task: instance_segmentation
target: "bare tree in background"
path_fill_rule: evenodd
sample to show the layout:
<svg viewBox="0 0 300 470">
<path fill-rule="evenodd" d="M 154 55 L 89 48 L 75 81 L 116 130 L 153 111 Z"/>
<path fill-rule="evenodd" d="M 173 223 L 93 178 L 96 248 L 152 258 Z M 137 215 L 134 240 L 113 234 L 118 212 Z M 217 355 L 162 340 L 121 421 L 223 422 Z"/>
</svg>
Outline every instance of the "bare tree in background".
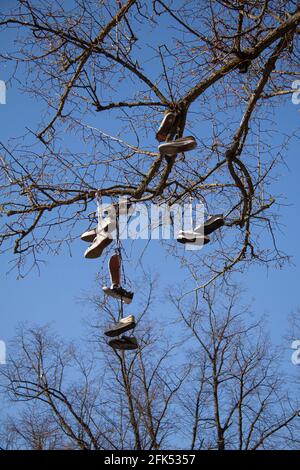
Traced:
<svg viewBox="0 0 300 470">
<path fill-rule="evenodd" d="M 224 211 L 226 224 L 221 236 L 215 236 L 214 255 L 189 257 L 188 266 L 198 288 L 207 286 L 211 281 L 251 262 L 281 263 L 286 256 L 277 248 L 273 231 L 276 221 L 271 208 L 275 202 L 272 186 L 275 166 L 284 159 L 287 146 L 293 136 L 293 128 L 288 135 L 282 135 L 273 119 L 274 110 L 292 91 L 292 81 L 299 76 L 299 28 L 300 14 L 298 2 L 291 0 L 252 0 L 154 1 L 128 0 L 123 2 L 79 0 L 73 2 L 53 1 L 16 0 L 10 9 L 0 15 L 0 33 L 14 40 L 0 56 L 12 69 L 11 87 L 21 78 L 22 90 L 37 98 L 44 110 L 41 121 L 21 139 L 2 144 L 0 157 L 1 217 L 2 224 L 0 241 L 3 250 L 14 249 L 18 269 L 23 272 L 26 255 L 36 264 L 42 259 L 42 251 L 56 253 L 61 243 L 69 243 L 77 236 L 76 225 L 94 210 L 95 195 L 112 199 L 126 195 L 132 200 L 173 203 L 186 201 L 190 197 L 206 202 L 210 213 Z M 163 112 L 172 108 L 179 114 L 169 138 L 195 133 L 199 144 L 196 151 L 166 160 L 157 151 L 154 135 Z M 261 245 L 262 230 L 270 233 L 270 245 Z M 72 137 L 73 147 L 64 142 L 64 135 Z"/>
<path fill-rule="evenodd" d="M 239 304 L 235 308 L 235 294 L 220 292 L 226 300 L 214 299 L 213 287 L 235 269 L 242 269 L 254 262 L 280 264 L 287 258 L 276 246 L 276 200 L 272 184 L 294 136 L 294 129 L 285 135 L 276 125 L 276 110 L 293 91 L 292 81 L 299 76 L 299 4 L 292 0 L 209 0 L 197 1 L 129 0 L 122 2 L 85 0 L 64 1 L 17 0 L 0 13 L 0 37 L 6 37 L 6 50 L 1 46 L 1 58 L 12 72 L 8 87 L 21 82 L 21 90 L 36 99 L 41 110 L 41 118 L 21 139 L 14 136 L 0 146 L 0 245 L 3 252 L 14 250 L 16 267 L 23 276 L 26 260 L 38 267 L 44 253 L 56 254 L 62 244 L 71 244 L 85 225 L 92 223 L 96 196 L 106 201 L 126 195 L 130 200 L 159 204 L 183 203 L 191 199 L 204 201 L 210 213 L 225 213 L 225 227 L 213 237 L 213 250 L 184 256 L 171 242 L 169 248 L 174 256 L 179 256 L 191 274 L 187 282 L 196 304 L 192 305 L 185 286 L 181 286 L 174 303 L 180 314 L 179 328 L 186 327 L 184 335 L 161 335 L 160 327 L 146 319 L 151 307 L 151 281 L 149 298 L 145 300 L 137 331 L 141 347 L 137 352 L 124 355 L 110 351 L 103 343 L 103 322 L 116 321 L 116 316 L 109 302 L 96 301 L 102 319 L 94 325 L 90 348 L 81 353 L 79 345 L 60 340 L 46 328 L 20 328 L 8 365 L 1 369 L 3 392 L 12 400 L 23 403 L 21 414 L 9 418 L 1 434 L 1 448 L 157 449 L 180 445 L 193 449 L 251 449 L 292 447 L 298 445 L 296 436 L 299 406 L 279 366 L 277 354 L 269 344 L 259 323 L 252 324 Z M 166 159 L 158 153 L 155 132 L 165 111 L 171 109 L 178 114 L 169 139 L 193 133 L 198 140 L 198 150 Z"/>
<path fill-rule="evenodd" d="M 8 359 L 7 368 L 0 369 L 3 396 L 15 402 L 24 402 L 29 404 L 29 410 L 25 407 L 25 413 L 18 416 L 9 418 L 7 423 L 2 429 L 0 447 L 5 448 L 23 447 L 30 448 L 119 449 L 156 449 L 165 447 L 173 432 L 176 415 L 174 400 L 189 371 L 185 368 L 178 367 L 175 359 L 177 343 L 169 344 L 159 337 L 159 328 L 154 329 L 143 321 L 136 331 L 141 346 L 138 351 L 130 354 L 119 353 L 109 348 L 103 338 L 103 329 L 105 324 L 116 319 L 115 307 L 109 303 L 96 298 L 97 320 L 93 325 L 87 347 L 82 350 L 79 344 L 72 344 L 59 340 L 55 334 L 46 327 L 21 327 L 11 347 L 12 354 Z M 150 309 L 152 293 L 150 289 L 139 319 L 146 315 Z M 35 413 L 31 415 L 29 411 L 33 405 Z"/>
<path fill-rule="evenodd" d="M 21 449 L 32 450 L 52 450 L 77 448 L 71 445 L 70 440 L 67 440 L 63 431 L 55 419 L 54 415 L 49 411 L 40 409 L 35 402 L 33 404 L 29 404 L 22 408 L 17 415 L 7 417 L 1 427 L 0 440 L 1 450 L 17 450 Z"/>
<path fill-rule="evenodd" d="M 138 324 L 138 334 L 142 347 L 136 352 L 121 354 L 109 349 L 104 342 L 102 333 L 104 325 L 114 317 L 112 306 L 96 297 L 93 301 L 98 313 L 89 335 L 88 343 L 90 347 L 80 351 L 80 346 L 67 344 L 46 328 L 21 328 L 16 337 L 6 369 L 0 368 L 2 395 L 16 403 L 25 402 L 19 411 L 3 421 L 0 444 L 1 448 L 64 449 L 143 449 L 147 450 L 177 448 L 196 450 L 201 449 L 266 449 L 298 448 L 298 427 L 300 404 L 281 364 L 279 352 L 272 347 L 261 322 L 249 320 L 250 310 L 242 308 L 236 294 L 223 293 L 216 298 L 211 291 L 201 308 L 193 309 L 176 303 L 181 315 L 177 324 L 169 325 L 170 334 L 168 342 L 161 336 L 161 330 L 167 331 L 166 326 L 147 317 L 152 314 L 151 294 L 145 303 L 141 315 L 143 321 Z"/>
<path fill-rule="evenodd" d="M 298 433 L 300 404 L 295 393 L 294 381 L 289 379 L 282 349 L 274 348 L 267 334 L 263 321 L 249 321 L 247 317 L 251 315 L 251 311 L 240 304 L 237 290 L 232 288 L 224 295 L 212 290 L 206 294 L 205 305 L 186 310 L 182 301 L 175 301 L 184 325 L 191 332 L 193 340 L 189 355 L 192 371 L 186 391 L 181 398 L 184 426 L 187 436 L 190 440 L 192 449 L 212 449 L 223 450 L 228 449 L 245 450 L 298 448 Z"/>
</svg>

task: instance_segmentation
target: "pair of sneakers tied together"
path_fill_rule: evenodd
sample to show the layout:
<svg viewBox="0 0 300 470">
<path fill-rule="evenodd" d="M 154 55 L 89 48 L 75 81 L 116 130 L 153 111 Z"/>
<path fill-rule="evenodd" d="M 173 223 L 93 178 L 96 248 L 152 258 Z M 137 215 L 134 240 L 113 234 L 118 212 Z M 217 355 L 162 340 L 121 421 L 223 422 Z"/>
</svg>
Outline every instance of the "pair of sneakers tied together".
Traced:
<svg viewBox="0 0 300 470">
<path fill-rule="evenodd" d="M 167 157 L 176 156 L 177 154 L 195 149 L 197 145 L 196 139 L 192 136 L 178 138 L 173 141 L 167 141 L 169 133 L 171 133 L 176 121 L 177 113 L 168 109 L 165 114 L 163 119 L 156 134 L 156 139 L 160 142 L 164 142 L 158 146 L 160 154 Z M 194 230 L 188 231 L 180 231 L 177 237 L 177 241 L 183 244 L 189 243 L 205 245 L 210 242 L 209 234 L 220 228 L 224 225 L 224 219 L 222 214 L 218 214 L 209 217 L 204 224 L 197 226 Z"/>
<path fill-rule="evenodd" d="M 120 283 L 121 263 L 121 259 L 119 254 L 115 254 L 110 257 L 108 264 L 109 272 L 110 272 L 111 286 L 103 286 L 102 289 L 106 295 L 119 300 L 126 304 L 130 304 L 133 298 L 134 294 L 133 292 L 128 291 L 122 287 Z"/>
<path fill-rule="evenodd" d="M 156 134 L 156 139 L 160 142 L 164 142 L 157 147 L 161 155 L 165 155 L 167 157 L 175 156 L 179 153 L 194 150 L 197 146 L 197 142 L 193 136 L 182 137 L 178 138 L 173 141 L 167 141 L 169 133 L 171 133 L 176 121 L 177 115 L 174 111 L 167 111 L 164 116 L 164 117 Z"/>
<path fill-rule="evenodd" d="M 118 300 L 121 304 L 119 321 L 103 333 L 109 337 L 114 338 L 107 343 L 115 350 L 133 350 L 138 348 L 138 343 L 135 337 L 122 335 L 126 332 L 135 328 L 136 324 L 133 314 L 123 318 L 123 304 L 131 304 L 134 294 L 121 286 L 121 265 L 122 261 L 119 243 L 119 216 L 124 215 L 131 215 L 134 208 L 131 202 L 122 201 L 117 204 L 111 205 L 106 209 L 106 219 L 102 220 L 98 209 L 98 224 L 96 228 L 89 229 L 81 235 L 81 240 L 91 244 L 84 254 L 85 258 L 93 259 L 101 256 L 105 248 L 109 246 L 113 240 L 112 234 L 116 229 L 117 235 L 117 246 L 116 253 L 109 258 L 108 266 L 110 275 L 111 285 L 102 287 L 104 294 Z"/>
<path fill-rule="evenodd" d="M 129 214 L 130 216 L 130 211 L 133 209 L 132 204 L 126 201 L 122 201 L 118 204 L 109 205 L 105 211 L 107 216 L 105 220 L 98 220 L 98 224 L 97 227 L 88 230 L 84 232 L 81 236 L 81 240 L 90 243 L 89 248 L 85 251 L 84 256 L 85 258 L 92 259 L 100 257 L 102 254 L 103 250 L 111 244 L 113 240 L 112 234 L 117 227 L 117 219 L 116 215 L 120 215 Z"/>
<path fill-rule="evenodd" d="M 178 233 L 177 240 L 180 243 L 184 244 L 188 243 L 193 244 L 199 244 L 204 245 L 210 242 L 210 238 L 207 236 L 209 235 L 224 225 L 224 218 L 222 214 L 219 214 L 208 217 L 206 221 L 202 224 L 196 227 L 192 230 L 185 231 L 181 231 Z"/>
</svg>

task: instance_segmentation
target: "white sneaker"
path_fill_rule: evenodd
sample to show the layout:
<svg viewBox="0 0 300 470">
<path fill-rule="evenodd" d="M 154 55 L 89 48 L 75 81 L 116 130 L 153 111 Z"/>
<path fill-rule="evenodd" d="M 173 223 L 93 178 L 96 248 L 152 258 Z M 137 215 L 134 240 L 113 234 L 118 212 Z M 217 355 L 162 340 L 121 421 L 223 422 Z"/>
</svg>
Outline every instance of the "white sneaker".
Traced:
<svg viewBox="0 0 300 470">
<path fill-rule="evenodd" d="M 179 138 L 174 141 L 166 142 L 158 146 L 159 151 L 161 155 L 173 156 L 178 154 L 176 153 L 179 153 L 184 152 L 192 150 L 197 147 L 197 142 L 193 136 L 187 136 L 189 137 L 185 137 Z"/>
<path fill-rule="evenodd" d="M 89 243 L 93 242 L 97 235 L 97 229 L 99 233 L 100 231 L 111 233 L 115 230 L 116 226 L 116 222 L 117 221 L 112 218 L 108 217 L 107 218 L 102 220 L 100 224 L 96 227 L 85 232 L 80 237 L 82 241 L 89 242 Z"/>
<path fill-rule="evenodd" d="M 159 142 L 163 142 L 165 141 L 170 130 L 175 121 L 176 117 L 176 113 L 169 111 L 164 116 L 158 130 L 156 134 L 156 138 Z"/>
<path fill-rule="evenodd" d="M 100 232 L 102 233 L 96 235 L 96 237 L 93 242 L 87 250 L 85 251 L 84 256 L 85 258 L 92 259 L 100 257 L 104 249 L 111 244 L 113 240 L 112 237 L 104 232 Z"/>
<path fill-rule="evenodd" d="M 96 237 L 97 233 L 97 229 L 95 228 L 84 232 L 80 237 L 82 241 L 89 242 L 89 243 L 93 242 Z"/>
<path fill-rule="evenodd" d="M 105 335 L 111 337 L 119 336 L 125 332 L 135 328 L 136 325 L 135 321 L 135 317 L 132 315 L 126 316 L 128 317 L 123 318 L 116 324 L 104 332 Z"/>
</svg>

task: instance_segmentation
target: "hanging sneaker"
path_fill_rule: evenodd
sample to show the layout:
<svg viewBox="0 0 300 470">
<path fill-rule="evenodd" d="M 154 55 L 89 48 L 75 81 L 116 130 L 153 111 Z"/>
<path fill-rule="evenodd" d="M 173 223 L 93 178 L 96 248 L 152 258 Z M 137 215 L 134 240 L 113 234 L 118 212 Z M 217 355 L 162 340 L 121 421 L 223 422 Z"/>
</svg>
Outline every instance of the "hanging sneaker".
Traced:
<svg viewBox="0 0 300 470">
<path fill-rule="evenodd" d="M 104 232 L 99 232 L 101 233 L 97 234 L 93 242 L 87 250 L 85 251 L 84 256 L 85 258 L 92 259 L 100 257 L 104 249 L 112 243 L 113 239 L 108 235 Z"/>
<path fill-rule="evenodd" d="M 93 242 L 96 237 L 97 233 L 97 229 L 96 228 L 85 231 L 80 237 L 80 238 L 82 241 L 89 242 L 89 243 Z"/>
<path fill-rule="evenodd" d="M 176 240 L 181 243 L 195 243 L 198 239 L 201 244 L 200 238 L 203 238 L 203 244 L 207 244 L 211 240 L 207 236 L 224 225 L 224 219 L 222 214 L 218 214 L 210 217 L 206 220 L 204 224 L 197 226 L 194 230 L 188 231 L 180 231 Z"/>
<path fill-rule="evenodd" d="M 105 335 L 111 337 L 119 336 L 127 331 L 134 329 L 136 325 L 134 316 L 130 314 L 130 316 L 123 318 L 116 324 L 104 332 Z"/>
<path fill-rule="evenodd" d="M 114 253 L 110 258 L 108 262 L 109 274 L 110 274 L 111 288 L 116 287 L 121 285 L 121 257 L 119 253 Z"/>
<path fill-rule="evenodd" d="M 195 232 L 203 230 L 204 234 L 204 235 L 208 235 L 220 228 L 224 225 L 224 219 L 223 214 L 218 214 L 208 218 L 203 225 L 205 227 L 199 226 L 195 228 Z"/>
<path fill-rule="evenodd" d="M 200 234 L 201 236 L 205 235 L 205 236 L 210 234 L 224 225 L 224 219 L 222 214 L 219 214 L 209 217 L 203 224 L 196 227 L 195 228 L 192 232 Z"/>
<path fill-rule="evenodd" d="M 210 242 L 210 238 L 208 236 L 202 235 L 194 231 L 181 231 L 178 233 L 177 240 L 178 242 L 184 244 L 188 243 L 200 245 L 205 245 L 209 243 Z"/>
<path fill-rule="evenodd" d="M 102 220 L 98 227 L 98 231 L 101 232 L 108 232 L 110 233 L 114 231 L 116 227 L 116 221 L 110 218 L 107 218 Z M 83 233 L 80 237 L 82 241 L 89 242 L 89 243 L 93 242 L 97 235 L 97 227 L 94 228 L 89 230 Z"/>
<path fill-rule="evenodd" d="M 160 142 L 164 142 L 166 139 L 168 134 L 171 129 L 173 124 L 174 124 L 176 117 L 176 113 L 169 111 L 164 116 L 162 121 L 156 134 L 156 139 Z"/>
<path fill-rule="evenodd" d="M 245 60 L 238 65 L 239 73 L 245 74 L 246 73 L 247 73 L 249 68 L 251 64 L 251 60 L 249 59 L 247 59 Z"/>
<path fill-rule="evenodd" d="M 121 338 L 117 338 L 109 341 L 109 343 L 108 343 L 113 349 L 118 350 L 134 350 L 138 348 L 138 344 L 136 339 L 137 338 L 133 337 L 122 336 Z"/>
<path fill-rule="evenodd" d="M 184 152 L 192 150 L 197 147 L 197 142 L 193 136 L 187 136 L 189 137 L 185 137 L 179 138 L 174 141 L 166 142 L 158 146 L 158 147 L 160 154 L 169 156 L 173 156 L 177 154 L 178 153 Z"/>
<path fill-rule="evenodd" d="M 122 301 L 122 302 L 126 304 L 130 304 L 133 298 L 134 294 L 133 292 L 127 291 L 123 288 L 121 286 L 113 285 L 111 287 L 103 286 L 102 289 L 106 295 Z"/>
</svg>

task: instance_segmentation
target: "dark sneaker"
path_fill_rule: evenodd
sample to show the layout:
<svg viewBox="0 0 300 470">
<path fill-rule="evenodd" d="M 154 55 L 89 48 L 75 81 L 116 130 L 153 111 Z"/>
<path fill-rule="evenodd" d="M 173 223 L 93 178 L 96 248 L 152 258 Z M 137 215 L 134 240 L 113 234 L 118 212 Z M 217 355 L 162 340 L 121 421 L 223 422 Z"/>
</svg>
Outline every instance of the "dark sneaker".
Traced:
<svg viewBox="0 0 300 470">
<path fill-rule="evenodd" d="M 130 315 L 129 317 L 123 318 L 116 324 L 104 332 L 105 336 L 113 337 L 118 336 L 132 329 L 134 329 L 136 325 L 134 316 Z"/>
<path fill-rule="evenodd" d="M 210 217 L 205 221 L 204 226 L 204 235 L 208 235 L 220 228 L 224 225 L 224 219 L 222 214 L 218 214 Z M 196 232 L 201 230 L 200 227 L 196 227 L 195 230 Z"/>
<path fill-rule="evenodd" d="M 108 343 L 113 349 L 118 350 L 134 350 L 138 348 L 138 344 L 136 339 L 137 338 L 133 337 L 122 336 L 121 338 L 117 338 L 109 341 L 109 343 Z"/>
<path fill-rule="evenodd" d="M 251 64 L 251 60 L 249 59 L 247 59 L 245 60 L 238 65 L 239 73 L 240 73 L 244 74 L 248 72 L 249 67 Z"/>
<path fill-rule="evenodd" d="M 198 245 L 205 245 L 209 243 L 210 242 L 210 238 L 208 236 L 202 235 L 194 231 L 180 231 L 177 237 L 177 241 L 180 243 L 184 244 L 189 243 L 193 244 L 194 243 Z"/>
<path fill-rule="evenodd" d="M 134 293 L 126 290 L 120 286 L 113 286 L 109 287 L 105 286 L 102 289 L 106 295 L 120 300 L 124 303 L 127 304 L 131 303 L 132 299 L 133 299 Z"/>
<path fill-rule="evenodd" d="M 100 257 L 104 249 L 112 243 L 113 239 L 108 235 L 104 232 L 100 232 L 102 233 L 96 235 L 96 237 L 93 242 L 87 250 L 85 251 L 84 256 L 85 258 L 92 259 Z"/>
<path fill-rule="evenodd" d="M 189 151 L 194 149 L 197 145 L 195 138 L 193 136 L 189 136 L 187 137 L 183 137 L 170 142 L 166 142 L 158 146 L 158 147 L 160 154 L 170 156 L 176 155 L 178 153 Z"/>
<path fill-rule="evenodd" d="M 207 236 L 224 225 L 224 219 L 222 214 L 218 214 L 220 215 L 215 215 L 208 218 L 204 224 L 197 226 L 194 230 L 188 231 L 180 231 L 177 240 L 181 243 L 189 243 L 187 242 L 194 243 L 198 237 L 204 237 L 204 245 L 210 241 Z"/>
<path fill-rule="evenodd" d="M 165 114 L 158 130 L 156 134 L 156 139 L 160 142 L 164 142 L 166 139 L 168 134 L 171 129 L 173 124 L 174 124 L 176 118 L 176 114 L 175 113 L 170 111 Z"/>
</svg>

